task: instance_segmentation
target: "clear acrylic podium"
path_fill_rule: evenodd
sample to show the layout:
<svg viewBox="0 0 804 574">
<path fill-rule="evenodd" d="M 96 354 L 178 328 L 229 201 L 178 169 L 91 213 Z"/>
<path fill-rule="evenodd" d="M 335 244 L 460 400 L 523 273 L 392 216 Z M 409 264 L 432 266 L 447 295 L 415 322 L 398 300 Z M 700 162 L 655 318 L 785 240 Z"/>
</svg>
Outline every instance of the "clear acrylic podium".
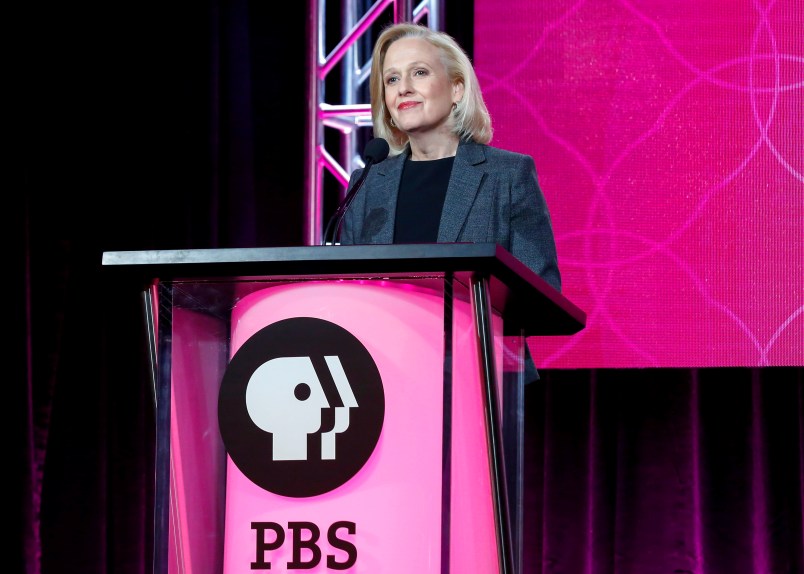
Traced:
<svg viewBox="0 0 804 574">
<path fill-rule="evenodd" d="M 519 573 L 522 560 L 522 455 L 525 336 L 573 335 L 585 326 L 585 314 L 501 247 L 489 243 L 133 251 L 104 252 L 104 271 L 142 285 L 156 407 L 154 574 L 241 574 L 246 572 L 453 573 Z"/>
</svg>

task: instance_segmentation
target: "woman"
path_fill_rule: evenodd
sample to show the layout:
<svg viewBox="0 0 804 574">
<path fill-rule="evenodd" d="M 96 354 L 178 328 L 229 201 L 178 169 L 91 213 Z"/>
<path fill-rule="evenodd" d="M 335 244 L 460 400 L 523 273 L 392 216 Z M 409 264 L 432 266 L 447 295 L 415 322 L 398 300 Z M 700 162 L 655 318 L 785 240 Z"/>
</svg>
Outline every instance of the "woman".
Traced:
<svg viewBox="0 0 804 574">
<path fill-rule="evenodd" d="M 472 64 L 462 48 L 449 35 L 414 23 L 399 23 L 383 29 L 374 47 L 370 79 L 371 109 L 375 136 L 389 141 L 389 158 L 374 165 L 345 215 L 340 244 L 369 244 L 455 242 L 498 243 L 558 290 L 562 289 L 549 210 L 538 183 L 532 157 L 489 146 L 492 136 L 491 121 Z M 358 168 L 351 176 L 350 188 L 364 171 Z"/>
<path fill-rule="evenodd" d="M 344 216 L 340 244 L 371 244 L 453 242 L 498 243 L 559 291 L 561 284 L 551 220 L 538 180 L 532 157 L 489 146 L 492 136 L 491 121 L 471 61 L 455 40 L 445 33 L 412 23 L 399 23 L 383 29 L 374 47 L 370 79 L 370 91 L 374 136 L 389 141 L 390 157 L 372 167 L 369 175 Z M 351 176 L 350 188 L 364 171 L 358 168 Z"/>
</svg>

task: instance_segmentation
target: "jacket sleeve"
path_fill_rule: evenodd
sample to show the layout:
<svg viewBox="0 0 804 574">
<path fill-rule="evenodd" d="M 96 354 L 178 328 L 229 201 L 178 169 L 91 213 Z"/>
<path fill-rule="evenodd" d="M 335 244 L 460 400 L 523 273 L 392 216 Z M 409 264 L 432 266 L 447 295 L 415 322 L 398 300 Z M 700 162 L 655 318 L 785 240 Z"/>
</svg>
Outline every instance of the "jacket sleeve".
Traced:
<svg viewBox="0 0 804 574">
<path fill-rule="evenodd" d="M 511 186 L 510 225 L 510 252 L 557 290 L 561 291 L 561 279 L 558 264 L 556 247 L 550 214 L 545 198 L 540 187 L 534 161 L 530 156 L 524 155 L 514 170 Z"/>
</svg>

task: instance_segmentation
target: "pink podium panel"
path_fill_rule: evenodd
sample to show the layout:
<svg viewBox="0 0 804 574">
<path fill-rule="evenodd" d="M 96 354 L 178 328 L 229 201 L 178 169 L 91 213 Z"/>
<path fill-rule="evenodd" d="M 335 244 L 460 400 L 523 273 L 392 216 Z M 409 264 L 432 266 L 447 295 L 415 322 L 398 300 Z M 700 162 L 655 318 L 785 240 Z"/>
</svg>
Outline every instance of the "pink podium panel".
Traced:
<svg viewBox="0 0 804 574">
<path fill-rule="evenodd" d="M 174 399 L 183 413 L 173 409 L 171 495 L 171 572 L 312 572 L 392 573 L 497 572 L 498 558 L 477 343 L 469 301 L 453 301 L 447 317 L 441 280 L 430 280 L 428 288 L 412 283 L 360 280 L 287 283 L 261 289 L 240 299 L 231 310 L 229 360 L 223 375 L 213 347 L 192 360 L 174 351 Z M 222 440 L 226 453 L 222 569 L 209 570 L 207 565 L 220 561 L 212 545 L 197 544 L 204 532 L 214 538 L 215 504 L 203 505 L 201 492 L 210 492 L 191 472 L 194 467 L 213 477 L 203 453 L 182 448 L 180 425 L 202 416 L 202 428 L 210 430 L 209 405 L 193 406 L 193 394 L 176 382 L 177 374 L 192 388 L 204 382 L 204 375 L 221 378 L 217 405 L 220 436 L 206 438 L 213 443 Z M 205 320 L 183 312 L 174 313 L 174 347 L 183 348 L 181 330 L 196 330 Z M 220 330 L 213 321 L 201 331 Z"/>
<path fill-rule="evenodd" d="M 220 344 L 226 337 L 225 324 L 208 315 L 179 308 L 173 310 L 172 317 L 174 326 L 172 352 L 173 371 L 170 406 L 170 509 L 171 535 L 168 539 L 170 562 L 169 573 L 186 573 L 221 572 L 222 552 L 219 544 L 198 544 L 199 540 L 216 540 L 223 517 L 223 498 L 217 494 L 225 480 L 225 454 L 217 423 L 217 397 L 219 385 L 227 363 L 225 347 Z"/>
</svg>

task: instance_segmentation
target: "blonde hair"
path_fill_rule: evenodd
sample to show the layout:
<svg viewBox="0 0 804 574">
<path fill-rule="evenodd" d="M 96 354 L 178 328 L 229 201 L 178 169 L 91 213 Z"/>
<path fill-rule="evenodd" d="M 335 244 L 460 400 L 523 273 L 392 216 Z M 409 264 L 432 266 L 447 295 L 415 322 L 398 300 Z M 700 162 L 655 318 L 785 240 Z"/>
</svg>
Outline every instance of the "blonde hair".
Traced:
<svg viewBox="0 0 804 574">
<path fill-rule="evenodd" d="M 483 99 L 479 83 L 470 59 L 454 38 L 445 33 L 415 23 L 398 23 L 386 27 L 379 36 L 373 49 L 370 76 L 370 94 L 374 136 L 388 140 L 391 155 L 397 155 L 404 151 L 408 143 L 408 138 L 405 133 L 391 125 L 391 116 L 385 104 L 383 70 L 385 56 L 392 43 L 402 38 L 420 38 L 428 42 L 440 50 L 442 59 L 451 82 L 463 83 L 464 95 L 453 111 L 453 131 L 460 139 L 486 144 L 491 141 L 493 133 L 490 115 Z"/>
</svg>

